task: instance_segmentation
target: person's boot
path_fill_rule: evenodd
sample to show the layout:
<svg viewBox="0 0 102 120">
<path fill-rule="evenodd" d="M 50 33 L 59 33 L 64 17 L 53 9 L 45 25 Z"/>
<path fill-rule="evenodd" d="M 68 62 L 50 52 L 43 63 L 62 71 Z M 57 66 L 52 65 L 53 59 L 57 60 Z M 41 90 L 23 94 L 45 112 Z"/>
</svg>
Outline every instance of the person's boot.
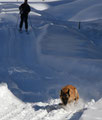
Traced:
<svg viewBox="0 0 102 120">
<path fill-rule="evenodd" d="M 25 30 L 27 34 L 28 32 L 29 34 L 28 29 Z"/>
<path fill-rule="evenodd" d="M 22 32 L 22 28 L 19 28 L 19 31 Z"/>
</svg>

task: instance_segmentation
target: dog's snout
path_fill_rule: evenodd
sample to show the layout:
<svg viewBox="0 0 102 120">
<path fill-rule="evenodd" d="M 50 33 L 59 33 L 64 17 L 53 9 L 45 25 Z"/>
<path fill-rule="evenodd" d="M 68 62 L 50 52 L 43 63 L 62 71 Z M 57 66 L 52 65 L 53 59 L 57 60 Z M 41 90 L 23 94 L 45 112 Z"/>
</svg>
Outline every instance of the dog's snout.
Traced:
<svg viewBox="0 0 102 120">
<path fill-rule="evenodd" d="M 62 102 L 63 100 L 64 105 L 66 105 L 68 101 L 68 98 L 66 97 L 62 97 Z"/>
</svg>

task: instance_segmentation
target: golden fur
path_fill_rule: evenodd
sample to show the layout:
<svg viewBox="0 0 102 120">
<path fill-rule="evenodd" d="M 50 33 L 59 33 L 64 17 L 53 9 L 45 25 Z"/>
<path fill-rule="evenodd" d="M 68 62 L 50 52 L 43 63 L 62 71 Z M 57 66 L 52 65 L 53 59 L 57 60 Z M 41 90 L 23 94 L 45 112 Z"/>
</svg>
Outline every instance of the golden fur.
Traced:
<svg viewBox="0 0 102 120">
<path fill-rule="evenodd" d="M 77 90 L 74 86 L 70 85 L 66 85 L 68 86 L 63 87 L 60 92 L 60 98 L 63 104 L 65 105 L 72 102 L 77 101 L 78 101 L 79 97 L 78 91 Z"/>
</svg>

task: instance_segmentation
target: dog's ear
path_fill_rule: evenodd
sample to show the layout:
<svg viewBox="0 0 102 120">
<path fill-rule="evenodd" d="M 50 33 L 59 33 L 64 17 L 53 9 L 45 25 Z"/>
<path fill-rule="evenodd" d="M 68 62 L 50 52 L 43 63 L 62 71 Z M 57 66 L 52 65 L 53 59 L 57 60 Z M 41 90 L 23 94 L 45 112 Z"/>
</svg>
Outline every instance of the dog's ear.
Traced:
<svg viewBox="0 0 102 120">
<path fill-rule="evenodd" d="M 62 89 L 60 94 L 62 95 L 63 93 Z"/>
<path fill-rule="evenodd" d="M 70 90 L 69 88 L 67 92 L 68 96 L 70 96 Z"/>
</svg>

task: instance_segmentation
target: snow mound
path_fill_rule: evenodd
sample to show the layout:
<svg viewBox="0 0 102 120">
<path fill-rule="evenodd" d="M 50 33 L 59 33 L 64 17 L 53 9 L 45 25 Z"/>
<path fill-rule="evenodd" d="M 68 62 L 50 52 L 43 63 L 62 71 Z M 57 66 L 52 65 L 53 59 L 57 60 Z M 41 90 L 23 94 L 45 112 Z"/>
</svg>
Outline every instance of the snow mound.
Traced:
<svg viewBox="0 0 102 120">
<path fill-rule="evenodd" d="M 87 39 L 84 35 L 73 29 L 68 28 L 63 26 L 57 25 L 49 25 L 42 31 L 45 31 L 45 33 L 40 41 L 41 48 L 39 49 L 42 51 L 39 51 L 40 56 L 39 56 L 40 58 L 38 59 L 42 60 L 45 56 L 42 58 L 41 54 L 44 55 L 48 56 L 49 58 L 49 55 L 56 56 L 60 56 L 73 57 L 77 56 L 77 57 L 79 56 L 83 58 L 88 58 L 89 56 L 93 58 L 93 57 L 98 55 L 100 53 L 98 52 L 97 54 L 97 50 L 94 49 L 96 49 L 92 42 Z M 48 62 L 50 61 L 49 59 Z M 54 60 L 55 62 L 55 59 Z M 47 64 L 47 61 L 46 62 Z"/>
<path fill-rule="evenodd" d="M 13 119 L 18 120 L 24 120 L 26 116 L 26 120 L 28 120 L 30 117 L 29 113 L 30 114 L 33 116 L 33 114 L 34 110 L 32 109 L 30 104 L 26 104 L 21 101 L 13 95 L 9 89 L 8 90 L 7 84 L 2 83 L 1 85 L 0 83 L 0 120 L 15 120 Z"/>
<path fill-rule="evenodd" d="M 101 99 L 94 104 L 95 105 L 90 105 L 88 109 L 88 110 L 85 111 L 81 117 L 80 120 L 102 120 L 102 97 Z"/>
<path fill-rule="evenodd" d="M 73 17 L 70 19 L 68 20 L 73 21 L 91 21 L 99 19 L 101 19 L 102 17 L 101 8 L 102 10 L 102 4 L 97 4 L 93 6 L 88 8 L 81 11 Z"/>
<path fill-rule="evenodd" d="M 34 4 L 31 4 L 29 5 L 37 10 L 41 10 L 40 11 L 48 9 L 50 7 L 46 4 L 38 3 Z"/>
<path fill-rule="evenodd" d="M 102 4 L 102 1 L 100 0 L 95 1 L 97 0 L 76 0 L 75 2 L 71 2 L 71 3 L 64 4 L 57 6 L 54 8 L 52 9 L 51 7 L 47 12 L 56 18 L 58 18 L 62 20 L 80 20 L 78 19 L 83 20 L 84 18 L 86 19 L 90 19 L 88 18 L 92 19 L 102 17 L 102 15 L 100 11 L 101 11 L 100 8 Z M 99 5 L 99 9 L 98 7 Z M 78 18 L 79 16 L 79 19 Z"/>
</svg>

